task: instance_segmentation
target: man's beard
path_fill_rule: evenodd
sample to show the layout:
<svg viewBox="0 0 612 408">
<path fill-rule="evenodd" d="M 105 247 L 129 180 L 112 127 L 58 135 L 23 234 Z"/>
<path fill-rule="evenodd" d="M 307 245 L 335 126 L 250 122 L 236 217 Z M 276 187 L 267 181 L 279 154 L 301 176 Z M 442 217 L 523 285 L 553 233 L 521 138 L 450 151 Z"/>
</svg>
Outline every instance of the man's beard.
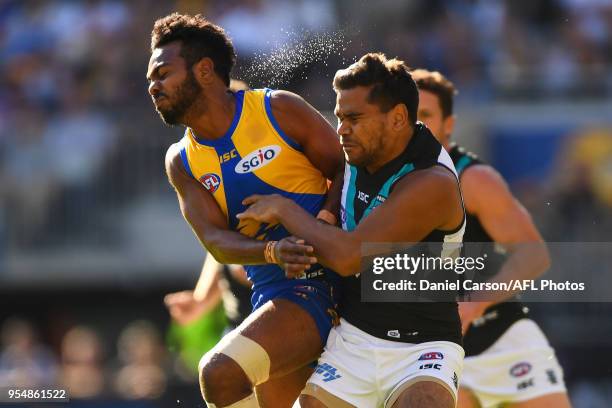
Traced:
<svg viewBox="0 0 612 408">
<path fill-rule="evenodd" d="M 350 165 L 364 168 L 369 166 L 377 162 L 380 158 L 381 153 L 384 151 L 384 144 L 382 130 L 380 130 L 379 133 L 372 135 L 372 139 L 367 144 L 363 143 L 358 144 L 361 151 L 361 155 L 352 159 L 345 157 Z"/>
<path fill-rule="evenodd" d="M 188 70 L 187 76 L 183 82 L 179 86 L 176 91 L 174 102 L 170 107 L 165 109 L 159 108 L 156 109 L 163 121 L 168 125 L 172 126 L 180 124 L 183 120 L 186 113 L 191 107 L 198 103 L 198 99 L 202 93 L 202 89 L 192 72 Z"/>
</svg>

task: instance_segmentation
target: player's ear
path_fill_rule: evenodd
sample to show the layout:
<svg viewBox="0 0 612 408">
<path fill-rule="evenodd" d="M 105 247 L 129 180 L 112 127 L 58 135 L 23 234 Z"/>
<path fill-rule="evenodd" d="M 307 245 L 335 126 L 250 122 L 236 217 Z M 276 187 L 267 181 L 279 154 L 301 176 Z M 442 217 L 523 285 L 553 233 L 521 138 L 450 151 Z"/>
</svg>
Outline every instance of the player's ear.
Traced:
<svg viewBox="0 0 612 408">
<path fill-rule="evenodd" d="M 388 113 L 388 117 L 391 123 L 391 128 L 396 131 L 401 131 L 407 126 L 408 126 L 410 121 L 408 111 L 404 104 L 400 103 L 391 109 Z"/>
<path fill-rule="evenodd" d="M 214 64 L 211 58 L 207 57 L 204 57 L 193 66 L 194 75 L 198 81 L 203 85 L 207 85 L 211 83 L 214 79 L 215 73 L 214 68 Z"/>
</svg>

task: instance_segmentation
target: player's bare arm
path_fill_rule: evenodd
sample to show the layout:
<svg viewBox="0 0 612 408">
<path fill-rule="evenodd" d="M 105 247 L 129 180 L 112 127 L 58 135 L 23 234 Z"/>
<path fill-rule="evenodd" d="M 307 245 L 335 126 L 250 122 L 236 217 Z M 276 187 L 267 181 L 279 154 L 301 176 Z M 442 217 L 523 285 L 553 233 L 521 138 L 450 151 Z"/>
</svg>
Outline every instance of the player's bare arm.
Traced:
<svg viewBox="0 0 612 408">
<path fill-rule="evenodd" d="M 166 155 L 166 171 L 170 182 L 176 191 L 181 211 L 183 215 L 204 247 L 213 255 L 218 262 L 225 264 L 262 264 L 266 263 L 264 255 L 265 243 L 230 230 L 225 216 L 212 196 L 196 181 L 185 172 L 178 147 L 176 144 L 170 147 Z M 304 255 L 312 249 L 308 246 L 300 244 L 288 239 L 284 239 L 279 242 L 277 250 L 282 262 L 288 262 L 285 256 L 290 256 L 292 260 L 305 265 L 311 264 L 312 258 Z"/>
<path fill-rule="evenodd" d="M 219 269 L 223 267 L 216 262 L 212 256 L 207 256 L 198 281 L 194 290 L 188 290 L 167 294 L 164 298 L 164 302 L 169 310 L 170 314 L 174 320 L 183 325 L 188 324 L 196 320 L 217 306 L 221 300 L 221 291 L 219 285 Z"/>
<path fill-rule="evenodd" d="M 344 157 L 337 133 L 322 115 L 302 98 L 296 94 L 286 91 L 277 91 L 272 94 L 271 101 L 274 116 L 283 130 L 288 136 L 302 147 L 304 153 L 311 163 L 331 182 L 325 203 L 322 208 L 336 216 L 339 211 L 340 196 L 342 189 Z"/>
<path fill-rule="evenodd" d="M 512 194 L 504 180 L 495 169 L 489 166 L 480 164 L 469 167 L 461 176 L 461 182 L 466 209 L 470 213 L 476 215 L 486 231 L 491 236 L 495 242 L 502 244 L 510 255 L 499 272 L 491 281 L 504 282 L 513 279 L 535 279 L 546 271 L 550 265 L 550 258 L 546 247 L 528 212 Z M 506 292 L 498 294 L 500 299 L 495 299 L 495 303 L 511 297 L 513 293 Z M 472 301 L 477 301 L 479 296 L 476 292 L 472 297 Z"/>
<path fill-rule="evenodd" d="M 451 230 L 461 223 L 463 217 L 460 193 L 454 176 L 447 169 L 437 166 L 409 174 L 399 181 L 389 198 L 358 225 L 354 231 L 348 233 L 338 228 L 318 223 L 313 217 L 292 202 L 279 196 L 253 196 L 246 199 L 245 204 L 250 206 L 245 212 L 239 215 L 240 218 L 251 218 L 264 222 L 280 222 L 294 235 L 302 237 L 315 248 L 315 252 L 320 262 L 344 276 L 360 273 L 361 245 L 368 242 L 418 242 L 434 229 Z M 394 222 L 388 222 L 391 218 Z"/>
</svg>

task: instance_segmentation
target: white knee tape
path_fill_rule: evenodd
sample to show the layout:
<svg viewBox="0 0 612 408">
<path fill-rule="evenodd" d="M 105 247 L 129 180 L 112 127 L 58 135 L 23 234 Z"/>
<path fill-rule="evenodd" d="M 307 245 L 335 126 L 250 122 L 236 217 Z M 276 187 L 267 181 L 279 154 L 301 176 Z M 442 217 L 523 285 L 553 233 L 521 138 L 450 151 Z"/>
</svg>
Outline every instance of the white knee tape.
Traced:
<svg viewBox="0 0 612 408">
<path fill-rule="evenodd" d="M 243 370 L 253 385 L 256 386 L 268 380 L 270 372 L 270 359 L 268 354 L 264 348 L 256 342 L 242 335 L 230 333 L 224 337 L 214 349 L 215 352 L 224 354 L 233 359 Z"/>
<path fill-rule="evenodd" d="M 256 397 L 254 392 L 245 398 L 230 405 L 225 406 L 225 408 L 259 408 L 259 404 Z M 206 402 L 208 408 L 221 408 L 216 405 L 210 402 Z"/>
<path fill-rule="evenodd" d="M 255 393 L 253 393 L 247 397 L 228 406 L 225 408 L 259 408 L 259 404 L 256 397 Z"/>
</svg>

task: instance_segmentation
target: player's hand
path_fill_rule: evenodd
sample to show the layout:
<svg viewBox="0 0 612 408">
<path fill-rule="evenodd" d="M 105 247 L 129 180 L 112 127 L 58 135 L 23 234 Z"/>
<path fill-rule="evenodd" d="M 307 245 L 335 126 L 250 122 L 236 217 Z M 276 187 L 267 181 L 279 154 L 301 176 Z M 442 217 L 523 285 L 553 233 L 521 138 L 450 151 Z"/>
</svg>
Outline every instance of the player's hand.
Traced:
<svg viewBox="0 0 612 408">
<path fill-rule="evenodd" d="M 287 278 L 293 278 L 300 277 L 305 271 L 309 269 L 311 265 L 317 263 L 317 258 L 313 256 L 314 248 L 311 246 L 306 244 L 304 240 L 293 236 L 292 236 L 281 239 L 274 248 L 277 261 L 278 263 L 285 271 Z"/>
<path fill-rule="evenodd" d="M 472 322 L 482 316 L 487 307 L 491 306 L 491 302 L 458 302 L 460 318 L 461 318 L 462 329 L 462 333 L 465 334 Z"/>
<path fill-rule="evenodd" d="M 199 302 L 194 298 L 194 294 L 192 290 L 183 291 L 167 294 L 164 298 L 164 302 L 167 307 L 172 318 L 181 325 L 186 325 L 196 320 L 201 317 L 205 310 L 205 302 Z"/>
<path fill-rule="evenodd" d="M 252 219 L 259 222 L 266 223 L 274 225 L 279 223 L 279 218 L 280 209 L 289 202 L 292 202 L 290 200 L 278 194 L 264 195 L 255 194 L 243 199 L 242 204 L 249 207 L 245 211 L 236 215 L 237 219 Z"/>
</svg>

